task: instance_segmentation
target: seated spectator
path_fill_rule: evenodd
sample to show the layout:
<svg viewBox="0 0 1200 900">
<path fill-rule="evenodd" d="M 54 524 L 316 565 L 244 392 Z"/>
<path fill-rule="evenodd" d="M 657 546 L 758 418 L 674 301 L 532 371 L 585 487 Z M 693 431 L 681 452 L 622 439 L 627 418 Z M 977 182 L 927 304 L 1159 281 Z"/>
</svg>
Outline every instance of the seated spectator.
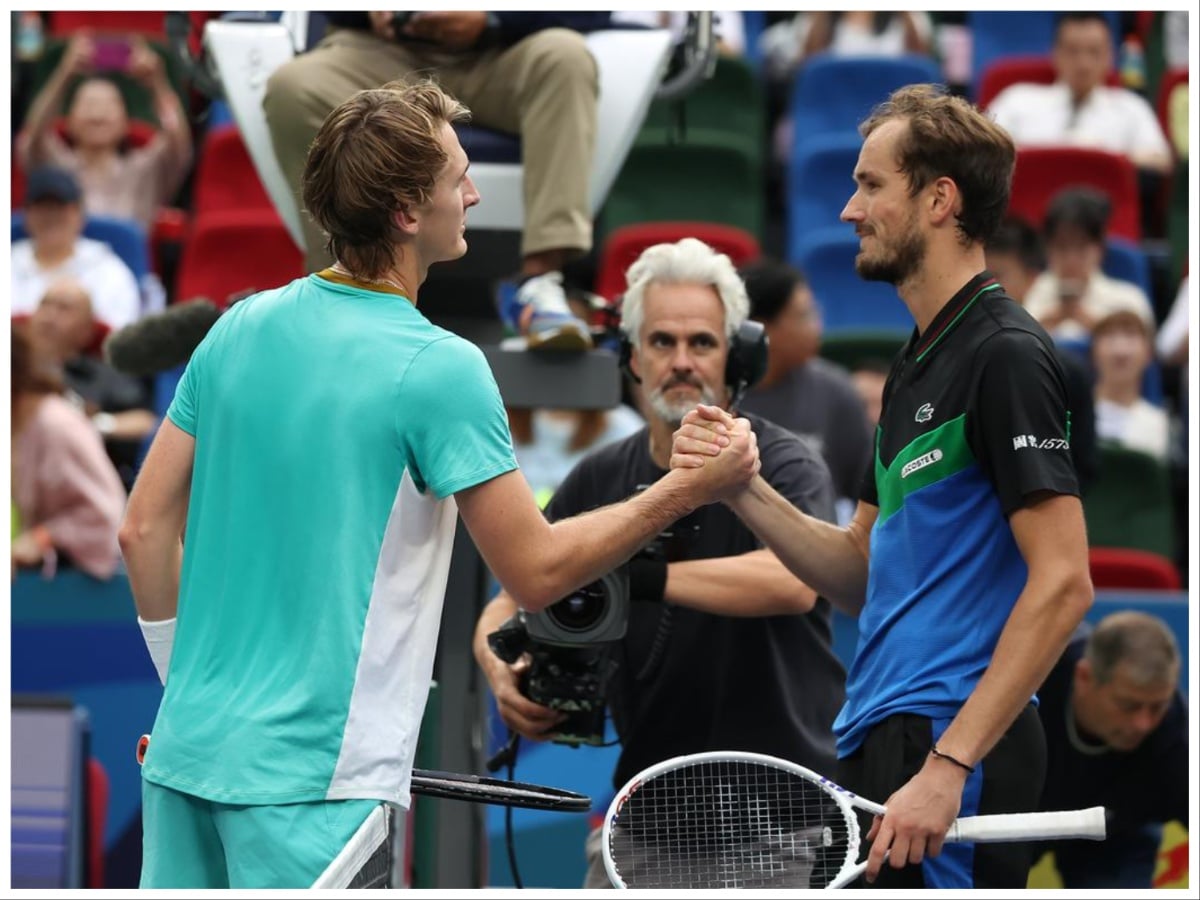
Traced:
<svg viewBox="0 0 1200 900">
<path fill-rule="evenodd" d="M 15 150 L 25 171 L 47 163 L 73 172 L 80 181 L 86 213 L 136 220 L 149 232 L 160 207 L 169 204 L 181 186 L 193 158 L 192 139 L 185 112 L 166 75 L 163 59 L 140 37 L 100 37 L 79 31 L 69 42 L 58 65 L 31 106 Z M 121 72 L 145 86 L 151 95 L 161 130 L 144 146 L 134 148 L 129 145 L 129 121 L 125 102 L 117 83 L 105 74 L 110 72 Z M 80 77 L 67 108 L 65 141 L 56 130 L 56 120 L 76 79 Z"/>
<path fill-rule="evenodd" d="M 94 427 L 85 416 L 61 396 L 61 387 L 36 359 L 30 342 L 19 327 L 11 333 L 12 397 L 12 487 L 14 507 L 21 525 L 11 544 L 12 568 L 40 568 L 47 577 L 64 561 L 97 578 L 108 578 L 116 571 L 119 560 L 117 534 L 127 495 Z"/>
<path fill-rule="evenodd" d="M 1064 13 L 1057 26 L 1052 56 L 1057 79 L 1053 85 L 1014 84 L 999 93 L 988 107 L 996 122 L 1010 133 L 1018 147 L 1065 145 L 1089 147 L 1125 155 L 1139 168 L 1166 174 L 1172 167 L 1171 151 L 1152 107 L 1144 98 L 1127 88 L 1107 86 L 1106 80 L 1113 66 L 1113 39 L 1108 21 L 1102 12 Z"/>
<path fill-rule="evenodd" d="M 298 195 L 308 147 L 328 113 L 359 90 L 379 88 L 389 82 L 419 73 L 436 77 L 442 87 L 471 110 L 471 124 L 521 135 L 525 216 L 518 287 L 500 295 L 501 318 L 512 331 L 527 336 L 529 349 L 582 350 L 591 348 L 590 330 L 570 313 L 562 280 L 563 265 L 592 249 L 593 226 L 589 198 L 589 180 L 597 128 L 598 71 L 582 33 L 610 26 L 610 12 L 499 12 L 438 10 L 407 13 L 343 11 L 326 14 L 331 28 L 315 48 L 288 61 L 270 75 L 263 105 L 274 149 L 286 180 Z M 303 215 L 307 270 L 317 271 L 332 263 L 323 232 Z"/>
<path fill-rule="evenodd" d="M 1041 239 L 1035 227 L 1022 218 L 1010 215 L 1005 217 L 996 231 L 986 244 L 986 265 L 1003 286 L 1007 294 L 1019 303 L 1023 304 L 1031 286 L 1045 268 L 1045 262 Z"/>
<path fill-rule="evenodd" d="M 1029 288 L 1024 301 L 1025 308 L 1057 339 L 1078 340 L 1086 339 L 1096 321 L 1113 312 L 1126 310 L 1136 313 L 1152 328 L 1154 322 L 1153 309 L 1144 292 L 1137 285 L 1108 277 L 1101 270 L 1106 244 L 1107 226 L 1111 205 L 1103 194 L 1089 188 L 1069 188 L 1058 193 L 1050 202 L 1043 225 L 1048 271 L 1039 276 Z"/>
<path fill-rule="evenodd" d="M 127 489 L 131 488 L 142 443 L 157 427 L 158 418 L 151 410 L 150 394 L 144 381 L 117 372 L 95 354 L 98 336 L 103 332 L 93 316 L 88 288 L 76 279 L 66 278 L 53 283 L 30 318 L 29 335 L 39 358 L 52 367 L 104 438 L 106 448 Z"/>
<path fill-rule="evenodd" d="M 1157 617 L 1134 610 L 1109 614 L 1094 627 L 1081 625 L 1038 692 L 1038 712 L 1046 734 L 1047 766 L 1040 808 L 1045 811 L 1103 806 L 1108 816 L 1106 841 L 1066 840 L 1050 844 L 1065 888 L 1150 888 L 1154 874 L 1164 822 L 1188 823 L 1189 732 L 1187 706 L 1179 689 L 1180 651 L 1172 631 Z"/>
<path fill-rule="evenodd" d="M 746 265 L 740 270 L 751 305 L 750 318 L 763 323 L 768 339 L 768 367 L 762 380 L 747 391 L 739 410 L 757 414 L 805 438 L 822 455 L 832 475 L 835 493 L 838 498 L 857 500 L 863 475 L 872 458 L 873 438 L 863 405 L 845 369 L 819 356 L 822 333 L 820 313 L 804 275 L 796 269 L 778 261 L 764 260 Z"/>
<path fill-rule="evenodd" d="M 878 424 L 881 413 L 884 389 L 891 369 L 890 363 L 884 359 L 872 358 L 861 361 L 851 372 L 851 380 L 863 403 L 868 423 L 873 433 Z"/>
<path fill-rule="evenodd" d="M 909 54 L 929 54 L 932 46 L 932 22 L 927 12 L 849 10 L 841 12 L 799 12 L 790 20 L 770 26 L 760 37 L 760 47 L 770 72 L 775 77 L 789 78 L 803 58 L 815 53 L 826 52 L 846 56 L 899 56 Z"/>
<path fill-rule="evenodd" d="M 81 189 L 74 175 L 62 168 L 47 166 L 33 170 L 29 176 L 26 191 L 25 227 L 30 237 L 12 243 L 11 312 L 15 315 L 31 313 L 41 300 L 50 284 L 63 277 L 73 277 L 88 285 L 95 317 L 112 330 L 136 321 L 141 312 L 141 299 L 136 279 L 126 264 L 104 243 L 83 237 L 84 215 L 81 205 Z"/>
<path fill-rule="evenodd" d="M 1170 425 L 1166 411 L 1142 398 L 1142 386 L 1145 373 L 1154 358 L 1154 346 L 1150 329 L 1141 317 L 1129 311 L 1117 311 L 1097 322 L 1092 332 L 1091 351 L 1096 376 L 1095 391 L 1096 438 L 1149 454 L 1165 463 L 1170 450 Z"/>
</svg>

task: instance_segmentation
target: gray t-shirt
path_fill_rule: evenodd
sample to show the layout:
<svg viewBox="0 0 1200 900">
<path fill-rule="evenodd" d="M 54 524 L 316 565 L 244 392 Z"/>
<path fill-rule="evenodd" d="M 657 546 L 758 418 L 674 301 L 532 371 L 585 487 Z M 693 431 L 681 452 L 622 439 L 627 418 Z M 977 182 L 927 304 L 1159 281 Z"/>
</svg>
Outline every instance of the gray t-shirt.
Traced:
<svg viewBox="0 0 1200 900">
<path fill-rule="evenodd" d="M 863 404 L 846 371 L 832 362 L 818 357 L 786 374 L 780 381 L 766 388 L 757 387 L 748 391 L 741 404 L 741 411 L 757 414 L 808 440 L 824 459 L 832 475 L 835 492 L 838 497 L 857 499 L 863 476 L 872 459 L 873 439 Z"/>
</svg>

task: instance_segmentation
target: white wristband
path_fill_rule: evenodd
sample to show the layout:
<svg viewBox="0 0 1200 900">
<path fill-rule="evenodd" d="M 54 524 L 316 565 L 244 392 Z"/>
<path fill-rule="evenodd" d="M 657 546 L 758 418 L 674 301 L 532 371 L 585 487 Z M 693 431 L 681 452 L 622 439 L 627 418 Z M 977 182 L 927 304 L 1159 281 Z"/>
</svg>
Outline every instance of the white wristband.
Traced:
<svg viewBox="0 0 1200 900">
<path fill-rule="evenodd" d="M 141 628 L 150 656 L 162 683 L 165 686 L 172 648 L 176 622 L 176 618 L 157 621 L 147 621 L 138 616 L 138 623 Z"/>
</svg>

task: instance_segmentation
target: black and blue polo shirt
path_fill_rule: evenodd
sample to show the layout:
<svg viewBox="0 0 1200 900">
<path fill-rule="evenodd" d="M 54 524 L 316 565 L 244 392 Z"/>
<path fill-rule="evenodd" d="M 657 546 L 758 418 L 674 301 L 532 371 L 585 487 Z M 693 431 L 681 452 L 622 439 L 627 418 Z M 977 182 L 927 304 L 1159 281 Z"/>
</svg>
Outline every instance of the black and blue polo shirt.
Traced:
<svg viewBox="0 0 1200 900">
<path fill-rule="evenodd" d="M 860 617 L 857 649 L 847 680 L 847 701 L 835 723 L 840 758 L 855 751 L 872 725 L 897 712 L 947 718 L 955 716 L 988 666 L 1000 634 L 1027 580 L 1027 569 L 1006 519 L 1039 491 L 1079 495 L 1071 454 L 1066 382 L 1050 337 L 1003 289 L 989 272 L 976 276 L 944 306 L 923 334 L 915 331 L 894 364 L 885 387 L 873 469 L 865 476 L 861 499 L 880 508 L 872 533 L 867 599 Z"/>
</svg>

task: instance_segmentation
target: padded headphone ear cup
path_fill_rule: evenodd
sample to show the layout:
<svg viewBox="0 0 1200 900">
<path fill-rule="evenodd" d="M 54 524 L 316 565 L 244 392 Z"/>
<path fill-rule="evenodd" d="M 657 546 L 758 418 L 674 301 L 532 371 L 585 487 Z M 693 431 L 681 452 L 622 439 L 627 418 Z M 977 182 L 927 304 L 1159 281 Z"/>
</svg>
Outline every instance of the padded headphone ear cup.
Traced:
<svg viewBox="0 0 1200 900">
<path fill-rule="evenodd" d="M 622 332 L 619 337 L 618 368 L 636 382 L 641 384 L 641 379 L 633 372 L 631 363 L 632 355 L 632 344 L 627 335 Z"/>
<path fill-rule="evenodd" d="M 759 322 L 747 319 L 730 339 L 725 376 L 725 384 L 734 391 L 748 387 L 760 380 L 765 373 L 767 364 L 767 340 L 764 326 Z"/>
</svg>

